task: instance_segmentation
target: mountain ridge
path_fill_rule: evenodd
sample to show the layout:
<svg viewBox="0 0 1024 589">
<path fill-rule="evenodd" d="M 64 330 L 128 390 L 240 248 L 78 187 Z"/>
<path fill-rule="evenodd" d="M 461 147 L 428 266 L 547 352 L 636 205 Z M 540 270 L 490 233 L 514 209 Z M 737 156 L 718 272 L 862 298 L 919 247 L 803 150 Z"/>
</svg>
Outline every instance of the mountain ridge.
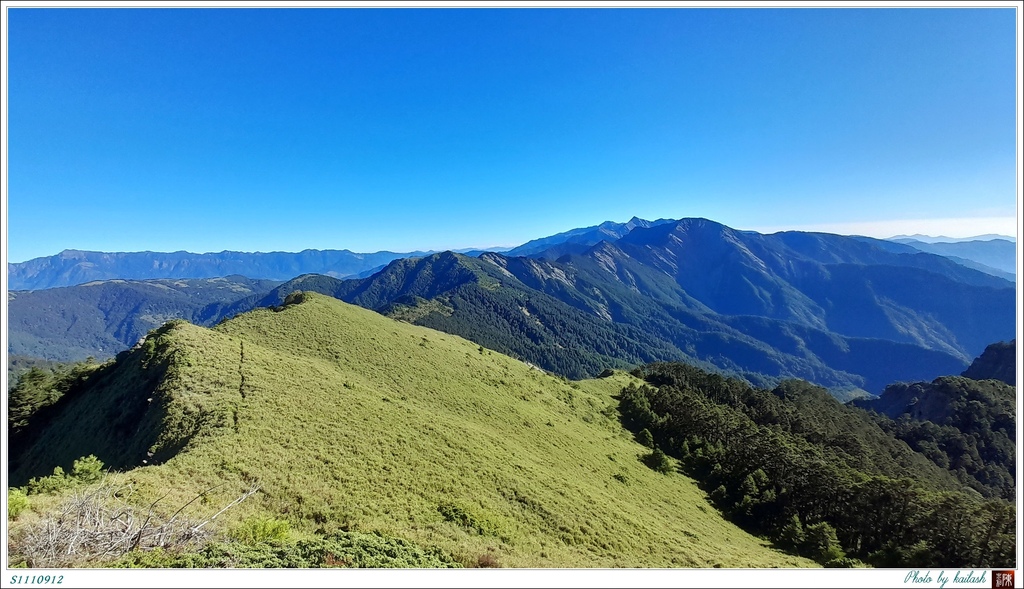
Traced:
<svg viewBox="0 0 1024 589">
<path fill-rule="evenodd" d="M 673 220 L 664 218 L 653 221 L 648 221 L 635 216 L 625 223 L 609 221 L 593 226 L 573 229 L 546 237 L 531 240 L 517 247 L 510 249 L 503 253 L 511 257 L 522 256 L 528 256 L 551 257 L 546 252 L 552 248 L 563 249 L 568 248 L 585 248 L 608 238 L 615 239 L 621 238 L 637 227 L 646 228 L 673 222 Z"/>
<path fill-rule="evenodd" d="M 333 250 L 305 249 L 299 252 L 246 252 L 227 250 L 216 252 L 194 253 L 181 250 L 173 252 L 102 252 L 68 249 L 54 255 L 8 264 L 8 277 L 11 290 L 33 290 L 79 284 L 93 280 L 169 278 L 208 278 L 239 274 L 252 278 L 286 280 L 305 273 L 317 273 L 337 277 L 365 277 L 381 269 L 394 259 L 427 255 L 438 252 L 432 251 L 356 253 L 347 249 Z M 554 260 L 568 254 L 579 254 L 603 240 L 616 241 L 637 228 L 644 229 L 680 221 L 666 218 L 650 221 L 634 217 L 624 223 L 606 221 L 594 226 L 573 229 L 533 240 L 513 248 L 466 248 L 453 251 L 476 257 L 487 252 L 502 252 L 510 256 L 528 256 Z M 994 248 L 993 243 L 1013 238 L 996 234 L 963 239 L 918 237 L 926 241 L 919 241 L 913 236 L 897 236 L 884 240 L 852 236 L 884 247 L 881 242 L 942 255 L 960 264 L 1009 280 L 1015 280 L 1014 252 L 1004 247 L 998 253 L 969 251 L 964 248 Z M 931 243 L 940 239 L 947 239 L 954 243 Z M 740 234 L 757 234 L 749 231 L 736 231 Z"/>
<path fill-rule="evenodd" d="M 991 269 L 1016 277 L 1016 243 L 1002 238 L 994 238 L 990 240 L 962 240 L 955 242 L 937 242 L 933 243 L 910 239 L 898 240 L 903 244 L 924 252 L 940 255 L 966 265 L 962 260 L 966 260 L 982 266 L 982 270 Z"/>
<path fill-rule="evenodd" d="M 170 252 L 99 252 L 80 250 L 65 250 L 52 256 L 37 258 L 19 263 L 8 263 L 8 288 L 12 290 L 34 290 L 75 285 L 98 280 L 120 279 L 195 278 L 212 278 L 238 274 L 254 279 L 287 280 L 304 273 L 314 272 L 342 277 L 357 274 L 399 258 L 430 253 L 421 251 L 402 253 L 383 251 L 371 253 L 358 253 L 347 250 L 323 250 L 307 249 L 299 252 L 241 252 L 228 250 L 198 254 L 184 251 Z"/>
<path fill-rule="evenodd" d="M 552 259 L 545 255 L 526 257 L 486 251 L 476 258 L 450 252 L 393 260 L 369 277 L 344 281 L 327 276 L 304 274 L 274 289 L 210 302 L 187 317 L 208 325 L 258 306 L 280 305 L 292 290 L 312 290 L 412 322 L 459 335 L 557 373 L 576 378 L 594 375 L 605 369 L 659 361 L 683 360 L 741 375 L 763 385 L 765 378 L 801 377 L 837 390 L 878 392 L 893 380 L 923 380 L 959 372 L 991 342 L 1007 339 L 1013 320 L 1013 284 L 900 243 L 819 233 L 783 232 L 769 235 L 737 230 L 707 219 L 691 218 L 651 223 L 635 218 L 627 234 L 613 241 L 604 239 Z M 629 223 L 608 225 L 622 231 Z"/>
<path fill-rule="evenodd" d="M 325 296 L 307 293 L 292 296 L 281 307 L 257 309 L 209 329 L 174 321 L 151 333 L 140 346 L 106 367 L 84 388 L 59 401 L 32 439 L 13 449 L 19 462 L 12 476 L 20 481 L 89 452 L 128 471 L 108 477 L 139 490 L 144 505 L 162 497 L 154 511 L 181 504 L 206 489 L 215 504 L 229 500 L 231 489 L 258 479 L 261 489 L 241 511 L 229 511 L 211 526 L 223 534 L 244 525 L 253 515 L 283 520 L 305 537 L 340 528 L 382 535 L 440 549 L 469 566 L 564 567 L 810 566 L 811 561 L 781 553 L 722 518 L 688 477 L 651 471 L 640 459 L 646 450 L 617 421 L 614 394 L 634 378 L 622 373 L 571 384 L 455 336 L 396 321 Z M 12 531 L 15 554 L 21 545 Z"/>
<path fill-rule="evenodd" d="M 530 361 L 546 369 L 576 377 L 601 371 L 600 365 L 626 353 L 632 363 L 683 357 L 738 373 L 803 377 L 832 386 L 858 384 L 878 391 L 890 381 L 908 378 L 910 373 L 890 370 L 891 365 L 877 361 L 887 356 L 901 358 L 911 366 L 930 366 L 920 376 L 961 372 L 967 359 L 902 343 L 833 334 L 814 327 L 767 318 L 715 316 L 665 275 L 627 264 L 619 267 L 620 287 L 609 283 L 600 274 L 608 272 L 608 259 L 590 259 L 591 265 L 560 266 L 549 261 L 488 253 L 475 260 L 452 254 L 394 262 L 377 276 L 359 281 L 336 281 L 327 277 L 305 276 L 277 288 L 262 299 L 251 298 L 231 311 L 280 304 L 290 291 L 310 289 L 417 323 L 459 335 Z M 576 355 L 570 350 L 602 350 L 606 336 L 618 342 L 643 342 L 634 356 L 623 350 L 604 353 L 595 364 Z M 449 275 L 443 288 L 429 283 L 431 290 L 417 289 L 415 276 L 436 275 L 441 267 L 458 268 L 458 280 Z M 876 364 L 882 372 L 865 382 L 856 375 Z M 597 254 L 616 250 L 610 243 L 593 246 Z M 591 368 L 582 372 L 565 372 L 578 361 Z M 503 340 L 507 333 L 522 333 L 521 339 Z M 853 373 L 829 372 L 839 366 Z"/>
<path fill-rule="evenodd" d="M 1016 380 L 1016 339 L 1005 342 L 997 342 L 987 346 L 982 354 L 977 358 L 970 365 L 961 375 L 976 380 L 984 380 L 991 379 L 998 380 L 1010 386 L 1015 386 Z"/>
<path fill-rule="evenodd" d="M 908 428 L 906 418 L 893 423 L 831 398 L 823 389 L 792 379 L 766 390 L 678 363 L 651 363 L 627 374 L 608 370 L 598 379 L 570 382 L 459 337 L 397 321 L 326 296 L 299 290 L 281 304 L 241 314 L 210 329 L 172 320 L 110 363 L 85 369 L 57 402 L 25 415 L 25 426 L 12 438 L 13 480 L 23 484 L 33 515 L 8 519 L 11 553 L 33 567 L 53 566 L 53 557 L 25 538 L 67 525 L 65 499 L 105 488 L 131 488 L 131 501 L 159 523 L 196 496 L 208 497 L 182 518 L 227 504 L 235 488 L 249 488 L 252 499 L 210 525 L 213 545 L 165 547 L 165 551 L 83 554 L 57 565 L 124 566 L 374 566 L 307 552 L 303 559 L 279 558 L 283 551 L 351 533 L 400 543 L 378 566 L 443 565 L 525 567 L 745 567 L 810 566 L 800 555 L 832 566 L 939 566 L 1003 567 L 1013 556 L 1013 504 L 1003 496 L 1014 484 L 1004 467 L 1013 456 L 1005 443 L 1014 426 L 1011 388 L 991 379 L 980 384 L 1002 390 L 986 410 L 997 417 L 991 429 L 974 429 L 979 412 L 970 390 L 950 404 L 951 425 Z M 975 430 L 994 446 L 979 442 L 965 453 L 917 439 L 939 431 L 951 442 L 973 440 Z M 489 266 L 491 262 L 440 253 L 433 263 Z M 907 507 L 873 519 L 871 513 L 902 498 Z M 438 558 L 410 562 L 399 557 L 411 548 Z M 282 534 L 245 536 L 241 532 L 272 524 Z M 959 527 L 988 530 L 988 535 L 960 534 Z M 475 277 L 485 286 L 501 272 Z M 100 477 L 103 463 L 121 470 Z M 427 270 L 410 268 L 411 284 Z M 892 531 L 910 525 L 911 535 Z"/>
<path fill-rule="evenodd" d="M 907 240 L 920 241 L 926 243 L 953 243 L 969 241 L 987 241 L 997 239 L 1002 239 L 1012 241 L 1016 241 L 1016 237 L 1002 234 L 985 234 L 961 238 L 955 238 L 944 236 L 934 236 L 922 234 L 914 234 L 912 235 L 896 235 L 885 239 L 891 241 L 900 241 Z"/>
</svg>

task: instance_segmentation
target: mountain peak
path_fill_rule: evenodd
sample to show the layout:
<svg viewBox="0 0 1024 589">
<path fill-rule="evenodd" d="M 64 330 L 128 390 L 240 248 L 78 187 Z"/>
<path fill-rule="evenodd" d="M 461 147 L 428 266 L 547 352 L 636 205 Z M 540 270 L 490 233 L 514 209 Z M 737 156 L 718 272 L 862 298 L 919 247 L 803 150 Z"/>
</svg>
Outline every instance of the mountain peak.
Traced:
<svg viewBox="0 0 1024 589">
<path fill-rule="evenodd" d="M 652 222 L 634 216 L 627 223 L 620 223 L 612 221 L 606 221 L 598 225 L 574 229 L 546 237 L 533 240 L 504 253 L 512 257 L 519 256 L 540 257 L 548 259 L 555 259 L 566 253 L 579 253 L 603 240 L 616 240 L 626 235 L 635 228 L 644 228 L 673 222 L 665 218 Z"/>
<path fill-rule="evenodd" d="M 715 229 L 728 228 L 726 225 L 703 217 L 686 217 L 678 220 L 675 224 L 676 227 L 692 228 L 713 228 Z"/>
<path fill-rule="evenodd" d="M 998 342 L 987 346 L 983 353 L 963 372 L 962 376 L 977 380 L 994 379 L 1013 386 L 1016 380 L 1016 339 L 1009 342 Z"/>
<path fill-rule="evenodd" d="M 656 224 L 646 227 L 638 227 L 623 237 L 619 241 L 626 244 L 651 246 L 656 245 L 665 245 L 670 239 L 678 239 L 683 235 L 687 235 L 692 238 L 699 236 L 703 238 L 721 235 L 727 231 L 733 231 L 726 226 L 719 223 L 702 218 L 684 218 L 664 223 Z M 677 237 L 671 238 L 672 234 Z"/>
</svg>

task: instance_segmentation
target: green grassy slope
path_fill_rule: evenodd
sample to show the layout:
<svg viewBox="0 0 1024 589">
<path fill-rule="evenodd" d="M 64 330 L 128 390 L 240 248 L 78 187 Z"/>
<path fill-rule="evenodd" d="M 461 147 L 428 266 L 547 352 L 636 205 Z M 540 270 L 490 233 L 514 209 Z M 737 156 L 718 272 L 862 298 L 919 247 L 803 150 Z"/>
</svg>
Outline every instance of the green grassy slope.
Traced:
<svg viewBox="0 0 1024 589">
<path fill-rule="evenodd" d="M 286 519 L 298 535 L 337 528 L 378 532 L 438 548 L 468 563 L 487 553 L 502 566 L 535 567 L 688 566 L 763 567 L 813 564 L 777 551 L 723 519 L 691 480 L 679 474 L 660 475 L 640 463 L 647 450 L 620 426 L 613 397 L 633 377 L 623 374 L 573 384 L 454 336 L 398 322 L 324 296 L 305 293 L 285 308 L 256 310 L 208 330 L 181 322 L 168 325 L 107 371 L 107 386 L 83 392 L 61 402 L 26 457 L 13 480 L 41 474 L 58 464 L 68 468 L 75 457 L 95 452 L 106 463 L 137 467 L 122 475 L 133 483 L 141 502 L 166 495 L 160 505 L 179 506 L 204 489 L 227 482 L 207 498 L 219 506 L 249 480 L 259 480 L 261 493 L 215 522 L 221 530 L 257 513 Z M 118 406 L 135 408 L 119 430 L 87 414 L 113 414 Z M 140 386 L 152 376 L 156 385 Z"/>
</svg>

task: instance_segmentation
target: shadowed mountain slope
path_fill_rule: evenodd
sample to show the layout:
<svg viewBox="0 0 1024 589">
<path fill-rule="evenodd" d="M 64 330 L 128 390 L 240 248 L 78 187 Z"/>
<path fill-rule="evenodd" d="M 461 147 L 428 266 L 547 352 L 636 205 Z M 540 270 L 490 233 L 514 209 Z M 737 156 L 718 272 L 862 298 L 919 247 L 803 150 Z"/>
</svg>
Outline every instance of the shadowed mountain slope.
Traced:
<svg viewBox="0 0 1024 589">
<path fill-rule="evenodd" d="M 702 218 L 668 222 L 613 224 L 601 230 L 610 237 L 630 230 L 616 241 L 560 242 L 571 253 L 530 258 L 486 252 L 475 258 L 449 252 L 393 261 L 370 277 L 342 281 L 327 276 L 303 275 L 267 293 L 255 289 L 246 296 L 214 301 L 194 313 L 192 320 L 207 324 L 259 306 L 280 304 L 293 290 L 313 290 L 411 322 L 459 335 L 560 374 L 576 378 L 595 375 L 608 367 L 620 367 L 662 360 L 684 360 L 739 375 L 764 386 L 786 377 L 804 378 L 829 387 L 841 397 L 862 389 L 876 394 L 892 381 L 929 380 L 941 375 L 959 373 L 991 342 L 1011 338 L 1015 321 L 1014 284 L 896 242 L 814 233 L 788 232 L 766 235 L 733 229 Z"/>
<path fill-rule="evenodd" d="M 9 323 L 8 328 L 9 353 L 61 361 L 82 360 L 90 355 L 103 360 L 133 345 L 149 331 L 172 319 L 185 319 L 201 324 L 210 318 L 202 310 L 223 301 L 232 301 L 257 293 L 263 294 L 281 283 L 276 281 L 254 280 L 239 276 L 230 276 L 226 278 L 131 281 L 121 280 L 99 281 L 76 286 L 34 291 L 9 291 L 8 296 Z"/>
<path fill-rule="evenodd" d="M 1016 339 L 1009 342 L 999 342 L 989 345 L 981 355 L 963 372 L 962 376 L 976 380 L 995 379 L 1014 387 L 1016 380 Z"/>
</svg>

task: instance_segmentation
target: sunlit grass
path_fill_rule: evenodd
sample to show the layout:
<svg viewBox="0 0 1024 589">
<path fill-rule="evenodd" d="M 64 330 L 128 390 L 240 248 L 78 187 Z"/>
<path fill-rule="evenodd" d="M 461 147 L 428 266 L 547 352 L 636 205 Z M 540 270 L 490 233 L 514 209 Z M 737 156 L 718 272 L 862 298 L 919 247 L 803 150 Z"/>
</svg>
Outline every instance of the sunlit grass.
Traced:
<svg viewBox="0 0 1024 589">
<path fill-rule="evenodd" d="M 225 533 L 250 517 L 286 521 L 294 538 L 335 531 L 379 532 L 445 551 L 470 566 L 481 562 L 514 567 L 757 567 L 810 565 L 809 561 L 783 554 L 724 520 L 690 479 L 676 473 L 666 476 L 648 469 L 640 460 L 648 451 L 620 426 L 613 396 L 633 377 L 622 373 L 596 380 L 568 382 L 454 336 L 402 323 L 324 296 L 308 294 L 281 310 L 259 309 L 208 330 L 180 322 L 159 338 L 171 363 L 160 386 L 165 412 L 154 450 L 184 447 L 165 464 L 136 468 L 125 475 L 143 498 L 164 496 L 161 505 L 181 505 L 203 490 L 215 487 L 194 509 L 214 511 L 249 481 L 258 480 L 262 491 L 215 522 Z"/>
</svg>

